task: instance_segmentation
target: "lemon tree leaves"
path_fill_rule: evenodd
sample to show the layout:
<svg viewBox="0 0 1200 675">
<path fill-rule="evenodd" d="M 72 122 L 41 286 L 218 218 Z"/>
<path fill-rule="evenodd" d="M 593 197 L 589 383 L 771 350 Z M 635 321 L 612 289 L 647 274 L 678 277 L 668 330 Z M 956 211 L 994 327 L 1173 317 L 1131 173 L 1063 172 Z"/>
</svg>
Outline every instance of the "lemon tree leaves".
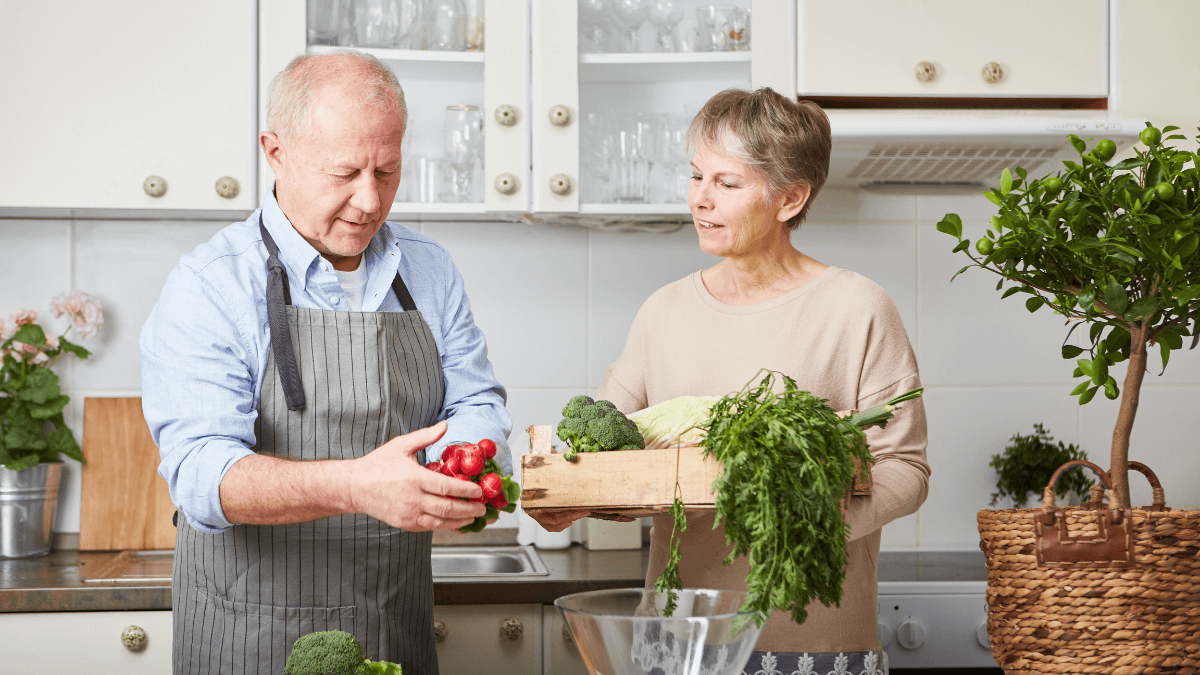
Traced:
<svg viewBox="0 0 1200 675">
<path fill-rule="evenodd" d="M 999 187 L 984 194 L 999 209 L 982 238 L 990 243 L 972 248 L 957 214 L 946 214 L 936 228 L 958 240 L 952 252 L 968 255 L 970 262 L 953 276 L 976 266 L 999 275 L 1003 297 L 1026 293 L 1026 309 L 1033 313 L 1047 306 L 1073 323 L 1091 324 L 1087 349 L 1064 344 L 1063 357 L 1076 360 L 1075 376 L 1084 379 L 1073 392 L 1084 405 L 1100 391 L 1114 400 L 1121 390 L 1107 369 L 1130 358 L 1131 331 L 1159 349 L 1164 369 L 1172 350 L 1182 348 L 1184 337 L 1200 338 L 1197 322 L 1200 318 L 1200 170 L 1197 153 L 1162 143 L 1185 138 L 1170 126 L 1160 131 L 1148 125 L 1141 137 L 1146 146 L 1135 149 L 1135 156 L 1109 166 L 1116 149 L 1112 141 L 1099 140 L 1089 152 L 1085 141 L 1072 134 L 1068 139 L 1080 156 L 1080 162 L 1063 162 L 1067 170 L 1032 181 L 1022 168 L 1002 172 Z"/>
</svg>

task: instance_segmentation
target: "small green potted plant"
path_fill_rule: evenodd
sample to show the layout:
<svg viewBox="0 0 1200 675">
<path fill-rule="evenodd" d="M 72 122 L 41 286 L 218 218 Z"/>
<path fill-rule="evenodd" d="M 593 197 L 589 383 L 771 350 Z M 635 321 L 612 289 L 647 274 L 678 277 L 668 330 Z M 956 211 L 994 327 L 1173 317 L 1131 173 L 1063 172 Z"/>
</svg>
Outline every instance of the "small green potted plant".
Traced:
<svg viewBox="0 0 1200 675">
<path fill-rule="evenodd" d="M 1027 435 L 1015 434 L 1003 453 L 993 455 L 989 465 L 997 471 L 997 490 L 991 496 L 990 506 L 996 506 L 1002 499 L 1010 499 L 1016 508 L 1026 508 L 1031 494 L 1035 499 L 1040 498 L 1054 471 L 1068 462 L 1087 459 L 1087 454 L 1073 444 L 1067 445 L 1060 441 L 1057 444 L 1041 423 L 1034 423 L 1034 433 Z M 1066 499 L 1085 496 L 1091 485 L 1082 468 L 1073 468 L 1065 472 L 1055 487 L 1058 497 Z"/>
<path fill-rule="evenodd" d="M 85 460 L 73 432 L 65 423 L 63 411 L 70 398 L 62 393 L 53 365 L 69 353 L 86 359 L 91 352 L 65 338 L 73 330 L 85 338 L 94 334 L 104 322 L 100 302 L 87 294 L 78 291 L 56 297 L 51 304 L 51 313 L 57 318 L 67 317 L 70 323 L 61 335 L 47 334 L 34 311 L 23 309 L 0 321 L 0 493 L 10 493 L 13 508 L 5 508 L 0 514 L 0 559 L 47 554 L 50 549 L 50 535 L 62 466 L 60 454 L 81 462 Z"/>
<path fill-rule="evenodd" d="M 1171 672 L 1160 668 L 1200 670 L 1200 594 L 1200 566 L 1196 565 L 1194 549 L 1169 543 L 1200 540 L 1200 512 L 1169 509 L 1157 480 L 1143 463 L 1130 463 L 1130 437 L 1151 352 L 1158 351 L 1164 370 L 1172 352 L 1200 340 L 1200 155 L 1162 142 L 1188 140 L 1169 126 L 1161 131 L 1147 123 L 1133 157 L 1111 164 L 1117 145 L 1101 139 L 1089 151 L 1083 138 L 1068 136 L 1081 161 L 1064 161 L 1066 170 L 1031 181 L 1024 169 L 1003 170 L 999 187 L 983 193 L 998 209 L 989 229 L 972 245 L 957 214 L 947 214 L 936 227 L 958 240 L 952 252 L 965 254 L 970 262 L 953 276 L 974 267 L 996 274 L 1004 298 L 1023 293 L 1030 313 L 1047 307 L 1067 321 L 1062 357 L 1074 360 L 1074 377 L 1081 379 L 1072 393 L 1083 406 L 1101 391 L 1108 399 L 1120 399 L 1107 472 L 1096 466 L 1109 491 L 1107 503 L 1094 510 L 1060 510 L 1048 485 L 1040 509 L 979 512 L 977 517 L 988 569 L 988 625 L 994 654 L 1002 668 L 1023 672 Z M 1129 467 L 1147 473 L 1156 495 L 1151 507 L 1130 507 Z M 1129 363 L 1121 384 L 1108 370 L 1125 360 Z M 1171 570 L 1171 583 L 1161 585 L 1158 570 Z M 1068 338 L 1078 330 L 1085 346 L 1072 345 Z M 1139 622 L 1136 631 L 1122 632 L 1133 616 Z M 1194 617 L 1181 624 L 1166 617 Z M 1195 466 L 1171 468 L 1195 473 Z"/>
</svg>

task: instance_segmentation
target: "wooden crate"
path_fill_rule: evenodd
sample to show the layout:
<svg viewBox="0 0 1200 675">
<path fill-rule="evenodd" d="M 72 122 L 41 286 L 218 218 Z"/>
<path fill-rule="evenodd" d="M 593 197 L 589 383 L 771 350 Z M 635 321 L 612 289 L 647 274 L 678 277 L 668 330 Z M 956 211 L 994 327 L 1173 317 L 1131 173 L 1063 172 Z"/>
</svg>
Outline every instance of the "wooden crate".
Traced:
<svg viewBox="0 0 1200 675">
<path fill-rule="evenodd" d="M 722 470 L 716 458 L 704 458 L 704 447 L 693 446 L 665 449 L 591 453 L 579 453 L 575 462 L 568 462 L 550 447 L 551 426 L 533 426 L 528 429 L 532 451 L 522 459 L 522 481 L 521 508 L 528 512 L 592 511 L 594 516 L 621 520 L 667 512 L 674 500 L 677 476 L 682 499 L 688 511 L 714 510 L 713 484 Z M 865 482 L 856 477 L 852 490 L 853 495 L 870 495 L 871 485 L 869 477 Z"/>
</svg>

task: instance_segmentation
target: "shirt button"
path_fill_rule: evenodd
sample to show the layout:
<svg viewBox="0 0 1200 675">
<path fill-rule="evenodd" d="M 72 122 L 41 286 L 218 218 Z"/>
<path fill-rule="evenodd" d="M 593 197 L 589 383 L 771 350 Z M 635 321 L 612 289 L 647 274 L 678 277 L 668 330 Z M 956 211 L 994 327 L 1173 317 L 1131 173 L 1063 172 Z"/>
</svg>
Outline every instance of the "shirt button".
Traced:
<svg viewBox="0 0 1200 675">
<path fill-rule="evenodd" d="M 336 305 L 341 303 L 341 298 L 335 298 L 332 300 L 333 304 L 335 304 Z"/>
</svg>

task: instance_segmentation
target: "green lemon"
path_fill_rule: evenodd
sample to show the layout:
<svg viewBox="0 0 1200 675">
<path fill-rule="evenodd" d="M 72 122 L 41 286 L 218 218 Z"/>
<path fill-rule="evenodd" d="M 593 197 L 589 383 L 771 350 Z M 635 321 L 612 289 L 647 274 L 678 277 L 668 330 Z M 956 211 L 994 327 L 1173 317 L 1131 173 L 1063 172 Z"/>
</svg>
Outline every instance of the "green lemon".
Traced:
<svg viewBox="0 0 1200 675">
<path fill-rule="evenodd" d="M 1153 147 L 1157 145 L 1161 138 L 1161 134 L 1159 130 L 1153 127 L 1148 127 L 1140 132 L 1140 139 L 1144 145 Z"/>
<path fill-rule="evenodd" d="M 1116 146 L 1114 142 L 1108 139 L 1102 139 L 1097 143 L 1092 152 L 1093 157 L 1102 162 L 1106 162 L 1114 156 L 1116 151 Z"/>
<path fill-rule="evenodd" d="M 994 245 L 992 240 L 985 237 L 978 239 L 975 246 L 979 253 L 985 256 L 989 255 L 993 251 Z"/>
<path fill-rule="evenodd" d="M 1063 181 L 1058 176 L 1050 176 L 1042 181 L 1043 188 L 1047 196 L 1053 196 L 1062 190 L 1063 186 Z"/>
<path fill-rule="evenodd" d="M 1160 201 L 1168 201 L 1172 199 L 1175 193 L 1175 187 L 1170 183 L 1163 182 L 1157 185 L 1154 189 L 1155 194 Z"/>
</svg>

